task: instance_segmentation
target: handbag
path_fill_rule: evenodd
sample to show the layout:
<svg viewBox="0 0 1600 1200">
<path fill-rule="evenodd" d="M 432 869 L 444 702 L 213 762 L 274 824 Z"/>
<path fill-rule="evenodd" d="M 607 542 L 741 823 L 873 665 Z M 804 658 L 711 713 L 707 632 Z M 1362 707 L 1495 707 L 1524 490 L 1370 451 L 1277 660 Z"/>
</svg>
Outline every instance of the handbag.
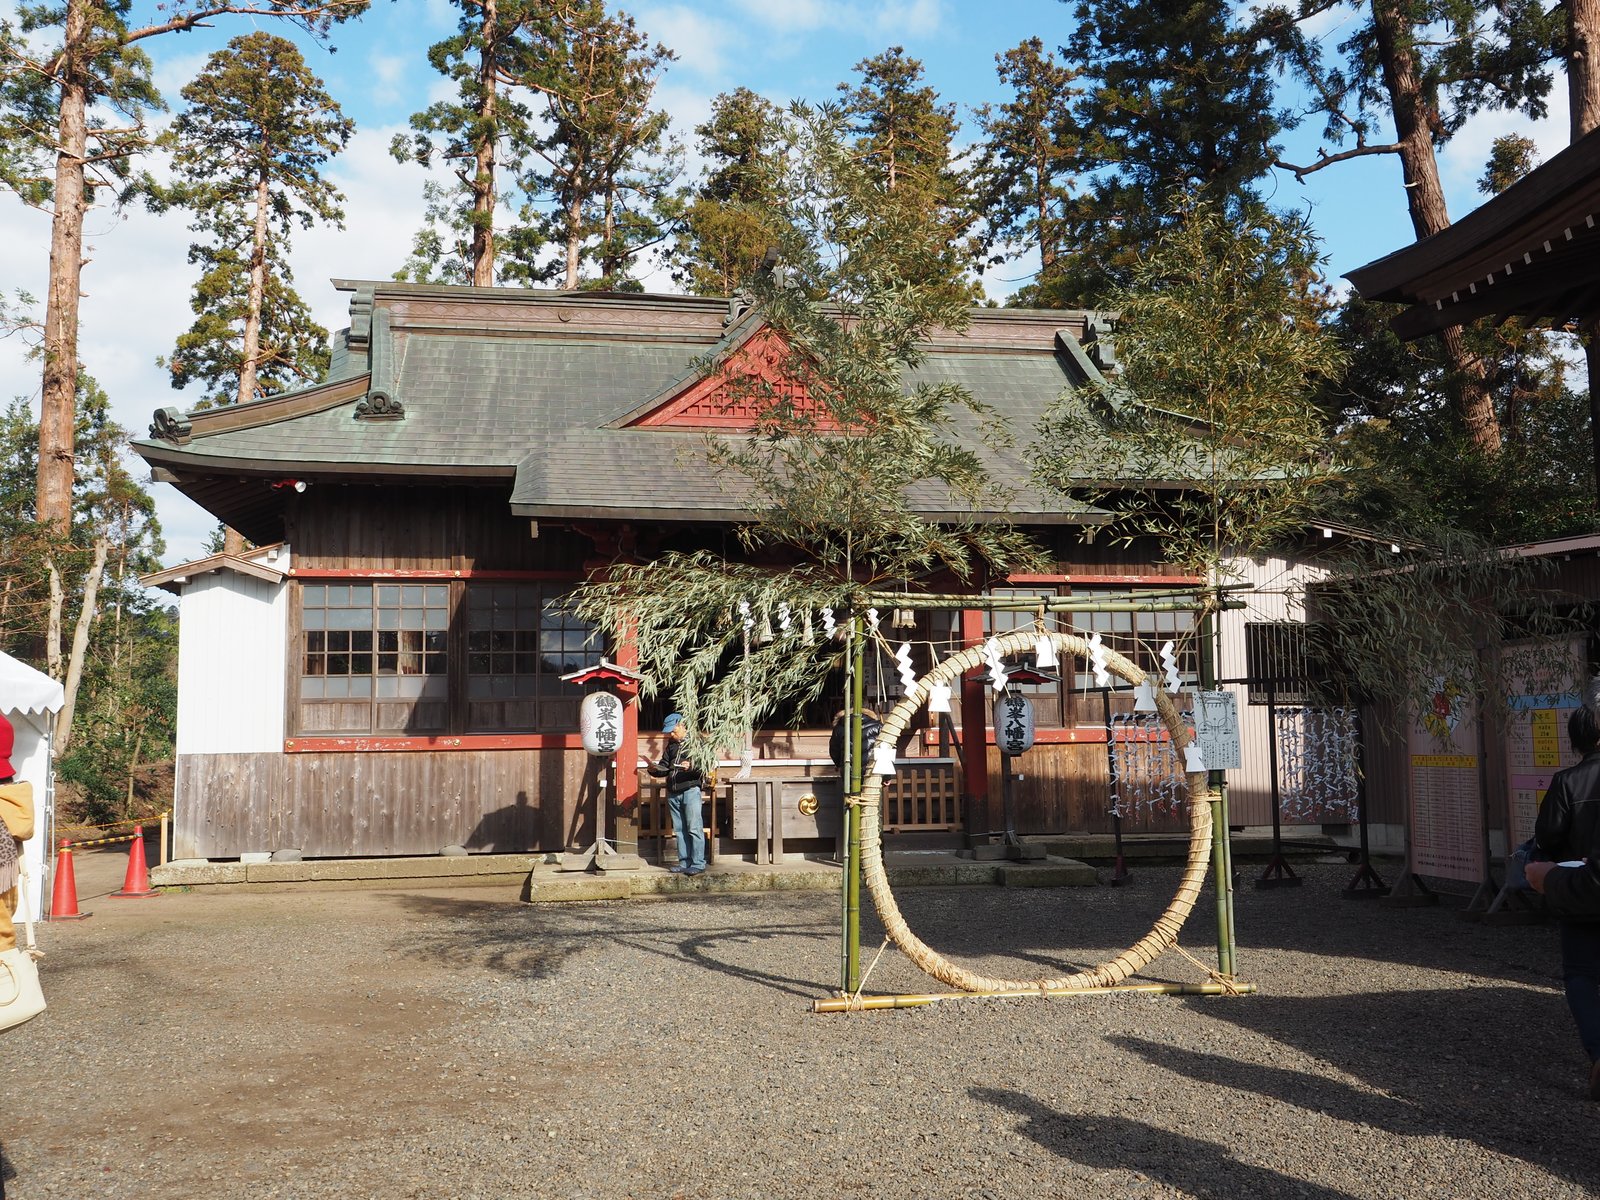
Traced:
<svg viewBox="0 0 1600 1200">
<path fill-rule="evenodd" d="M 40 956 L 35 939 L 32 917 L 25 913 L 26 946 L 0 952 L 0 1030 L 6 1030 L 22 1024 L 45 1010 L 46 1004 L 40 984 L 36 960 Z M 25 897 L 28 876 L 24 865 L 18 895 Z"/>
</svg>

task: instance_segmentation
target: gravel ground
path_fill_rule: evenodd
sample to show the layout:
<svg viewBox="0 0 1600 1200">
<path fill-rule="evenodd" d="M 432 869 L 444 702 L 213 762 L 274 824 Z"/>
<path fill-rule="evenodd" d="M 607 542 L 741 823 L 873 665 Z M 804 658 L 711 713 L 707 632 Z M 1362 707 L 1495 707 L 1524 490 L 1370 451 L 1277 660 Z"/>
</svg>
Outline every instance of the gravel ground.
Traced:
<svg viewBox="0 0 1600 1200">
<path fill-rule="evenodd" d="M 1588 1197 L 1600 1192 L 1600 1107 L 1582 1098 L 1584 1063 L 1559 990 L 1555 934 L 1549 927 L 1481 927 L 1445 908 L 1402 910 L 1340 899 L 1349 866 L 1305 867 L 1303 889 L 1238 892 L 1239 970 L 1262 994 L 1240 998 L 1100 997 L 1048 1000 L 965 1000 L 905 1011 L 817 1016 L 808 1007 L 838 980 L 838 898 L 808 892 L 524 907 L 500 890 L 177 895 L 150 902 L 98 901 L 93 921 L 45 928 L 48 1013 L 6 1036 L 0 1072 L 5 1195 L 17 1200 L 45 1197 L 1057 1197 Z M 906 890 L 899 897 L 913 927 L 933 945 L 992 974 L 1050 973 L 1107 957 L 1143 934 L 1177 881 L 1177 868 L 1142 868 L 1128 889 L 1023 890 L 980 887 Z M 868 992 L 942 990 L 891 948 L 870 973 Z M 1215 961 L 1209 892 L 1186 931 L 1185 946 L 1204 961 Z M 1198 969 L 1169 954 L 1145 976 L 1192 982 Z M 882 933 L 868 914 L 863 959 L 870 962 Z"/>
</svg>

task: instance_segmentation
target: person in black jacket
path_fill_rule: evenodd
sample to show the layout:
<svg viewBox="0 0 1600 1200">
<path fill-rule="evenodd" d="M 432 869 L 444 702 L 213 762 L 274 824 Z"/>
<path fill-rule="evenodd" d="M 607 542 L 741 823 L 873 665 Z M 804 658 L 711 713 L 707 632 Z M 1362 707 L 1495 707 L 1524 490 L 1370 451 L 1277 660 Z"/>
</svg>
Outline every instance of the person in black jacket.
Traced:
<svg viewBox="0 0 1600 1200">
<path fill-rule="evenodd" d="M 688 730 L 681 713 L 673 712 L 664 719 L 662 728 L 667 740 L 663 757 L 648 768 L 650 775 L 666 779 L 667 802 L 673 825 L 678 857 L 677 865 L 671 868 L 672 873 L 693 877 L 704 872 L 707 864 L 702 809 L 702 772 L 684 757 L 683 740 Z"/>
<path fill-rule="evenodd" d="M 1566 997 L 1584 1049 L 1591 1062 L 1588 1091 L 1591 1100 L 1600 1100 L 1600 718 L 1587 703 L 1569 717 L 1568 730 L 1573 749 L 1584 756 L 1579 763 L 1555 773 L 1540 808 L 1535 825 L 1535 844 L 1552 862 L 1527 864 L 1528 883 L 1544 895 L 1559 924 Z"/>
</svg>

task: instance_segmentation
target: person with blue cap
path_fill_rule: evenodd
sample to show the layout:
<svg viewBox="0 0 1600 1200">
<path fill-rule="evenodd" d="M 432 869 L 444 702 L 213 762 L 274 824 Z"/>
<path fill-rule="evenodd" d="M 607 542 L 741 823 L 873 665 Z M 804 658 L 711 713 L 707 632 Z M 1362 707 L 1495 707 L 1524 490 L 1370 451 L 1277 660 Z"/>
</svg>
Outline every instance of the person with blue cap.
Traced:
<svg viewBox="0 0 1600 1200">
<path fill-rule="evenodd" d="M 706 846 L 702 815 L 702 785 L 705 776 L 684 756 L 684 739 L 688 731 L 682 713 L 673 712 L 664 719 L 662 729 L 667 739 L 662 759 L 648 767 L 650 775 L 665 778 L 668 807 L 674 828 L 678 860 L 671 872 L 689 877 L 698 876 L 706 870 Z"/>
</svg>

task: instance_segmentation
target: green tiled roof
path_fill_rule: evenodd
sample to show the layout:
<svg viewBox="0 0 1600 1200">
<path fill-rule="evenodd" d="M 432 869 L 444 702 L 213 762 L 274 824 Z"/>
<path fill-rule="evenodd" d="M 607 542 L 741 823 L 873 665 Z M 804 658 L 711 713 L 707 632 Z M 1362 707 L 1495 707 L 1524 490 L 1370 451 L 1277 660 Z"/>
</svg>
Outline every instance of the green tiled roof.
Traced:
<svg viewBox="0 0 1600 1200">
<path fill-rule="evenodd" d="M 742 514 L 737 499 L 704 464 L 704 433 L 655 427 L 607 428 L 651 400 L 694 382 L 696 365 L 724 335 L 720 305 L 690 297 L 637 297 L 374 284 L 360 285 L 327 382 L 248 405 L 189 414 L 176 436 L 140 438 L 134 445 L 149 461 L 181 479 L 222 472 L 293 476 L 347 474 L 450 478 L 462 475 L 514 477 L 512 511 L 527 515 L 655 513 L 733 519 Z M 1059 343 L 1056 335 L 1070 314 L 986 314 L 965 338 L 948 339 L 928 357 L 915 378 L 960 384 L 995 416 L 953 413 L 952 436 L 982 450 L 992 477 L 1016 494 L 1010 511 L 1050 520 L 1094 520 L 1095 510 L 1040 493 L 1030 482 L 1025 445 L 1047 409 L 1095 370 L 1080 349 Z M 358 416 L 378 400 L 397 402 L 403 416 Z M 988 445 L 995 417 L 1010 427 L 1013 445 Z M 948 509 L 939 495 L 925 489 L 912 497 L 930 512 Z"/>
</svg>

